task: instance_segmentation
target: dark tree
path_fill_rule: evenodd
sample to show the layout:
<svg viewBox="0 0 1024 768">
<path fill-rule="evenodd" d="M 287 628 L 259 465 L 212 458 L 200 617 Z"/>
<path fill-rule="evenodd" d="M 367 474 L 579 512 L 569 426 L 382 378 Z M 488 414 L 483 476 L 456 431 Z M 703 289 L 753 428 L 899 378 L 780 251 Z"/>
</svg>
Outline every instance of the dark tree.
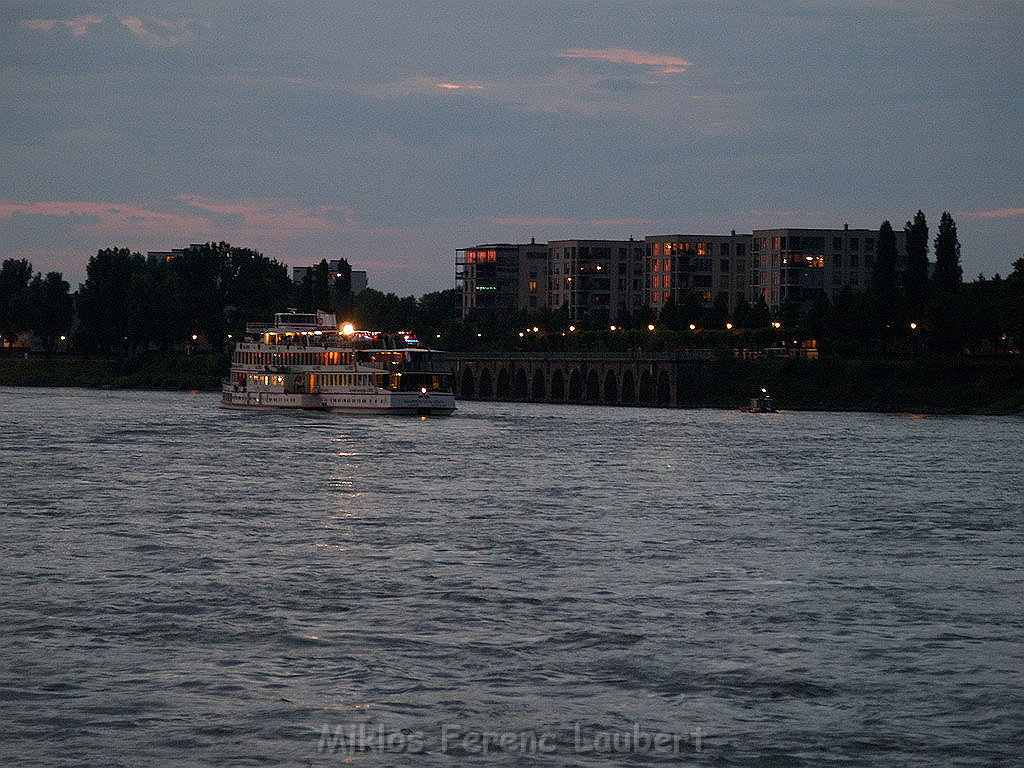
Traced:
<svg viewBox="0 0 1024 768">
<path fill-rule="evenodd" d="M 778 319 L 785 328 L 793 328 L 799 326 L 801 322 L 800 304 L 792 299 L 787 297 L 779 308 Z"/>
<path fill-rule="evenodd" d="M 832 310 L 832 304 L 826 292 L 821 290 L 816 296 L 813 304 L 807 313 L 805 322 L 807 329 L 814 337 L 820 339 L 831 336 L 830 317 Z"/>
<path fill-rule="evenodd" d="M 771 316 L 769 308 L 763 295 L 760 295 L 751 306 L 748 326 L 752 329 L 768 328 L 771 323 Z"/>
<path fill-rule="evenodd" d="M 418 312 L 418 317 L 415 330 L 420 333 L 427 334 L 435 334 L 448 329 L 458 323 L 461 312 L 461 291 L 454 289 L 430 293 L 422 296 L 419 301 Z M 552 324 L 551 313 L 549 309 L 542 323 L 549 329 Z"/>
<path fill-rule="evenodd" d="M 887 219 L 880 225 L 876 254 L 870 287 L 870 308 L 872 329 L 884 346 L 889 342 L 895 333 L 900 317 L 900 297 L 897 282 L 897 260 L 898 254 L 895 233 L 890 223 Z"/>
<path fill-rule="evenodd" d="M 40 274 L 36 275 L 29 287 L 30 310 L 29 317 L 32 329 L 48 355 L 52 353 L 59 337 L 70 333 L 73 320 L 73 301 L 69 292 L 70 286 L 59 272 L 50 272 L 44 277 Z"/>
<path fill-rule="evenodd" d="M 661 308 L 658 319 L 659 324 L 668 330 L 676 331 L 684 329 L 686 325 L 682 308 L 677 305 L 674 296 L 670 296 Z"/>
<path fill-rule="evenodd" d="M 82 341 L 87 346 L 94 345 L 107 354 L 115 349 L 130 350 L 139 340 L 130 338 L 129 305 L 135 276 L 144 269 L 145 261 L 140 254 L 131 252 L 126 248 L 108 248 L 99 250 L 90 260 L 86 268 L 87 279 L 78 292 L 78 312 Z"/>
<path fill-rule="evenodd" d="M 740 328 L 749 328 L 751 306 L 745 296 L 741 294 L 738 298 L 732 316 L 732 321 L 735 327 Z"/>
<path fill-rule="evenodd" d="M 942 214 L 937 235 L 934 244 L 935 260 L 934 286 L 939 292 L 953 293 L 957 292 L 962 283 L 961 249 L 957 233 L 957 227 L 951 215 L 948 211 Z"/>
<path fill-rule="evenodd" d="M 26 260 L 6 259 L 0 268 L 0 341 L 14 342 L 20 333 L 29 329 L 30 322 L 28 317 L 29 299 L 29 285 L 32 278 L 32 265 Z"/>
<path fill-rule="evenodd" d="M 728 302 L 728 295 L 724 292 L 719 292 L 716 296 L 712 304 L 706 311 L 703 316 L 702 323 L 704 327 L 711 329 L 723 329 L 729 319 Z"/>
<path fill-rule="evenodd" d="M 231 276 L 230 263 L 232 248 L 227 242 L 191 246 L 170 262 L 180 293 L 185 320 L 193 326 L 185 331 L 190 336 L 196 333 L 201 334 L 212 347 L 218 348 L 222 345 L 227 331 L 227 319 L 225 315 Z"/>
<path fill-rule="evenodd" d="M 342 258 L 339 261 L 339 271 L 334 273 L 332 282 L 333 294 L 331 308 L 339 317 L 348 315 L 352 308 L 352 267 L 346 259 Z"/>
<path fill-rule="evenodd" d="M 924 213 L 919 210 L 912 221 L 907 222 L 904 229 L 906 236 L 907 264 L 903 280 L 907 314 L 910 320 L 918 322 L 923 318 L 928 296 L 928 270 L 929 266 L 928 253 L 928 227 Z"/>
<path fill-rule="evenodd" d="M 228 278 L 225 293 L 225 310 L 230 316 L 229 326 L 236 333 L 242 333 L 245 322 L 265 322 L 289 306 L 293 286 L 286 266 L 251 249 L 231 247 L 228 254 L 227 271 Z"/>
</svg>

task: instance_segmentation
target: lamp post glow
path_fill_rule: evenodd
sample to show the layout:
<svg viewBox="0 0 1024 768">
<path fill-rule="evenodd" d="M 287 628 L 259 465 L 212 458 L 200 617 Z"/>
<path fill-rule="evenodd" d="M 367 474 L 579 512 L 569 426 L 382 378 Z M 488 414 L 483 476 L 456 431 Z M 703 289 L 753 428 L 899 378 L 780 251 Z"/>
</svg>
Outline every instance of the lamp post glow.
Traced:
<svg viewBox="0 0 1024 768">
<path fill-rule="evenodd" d="M 695 324 L 691 323 L 689 325 L 689 329 L 690 331 L 694 331 L 698 328 L 697 327 Z"/>
<path fill-rule="evenodd" d="M 727 322 L 725 325 L 726 330 L 731 330 L 733 329 L 733 325 L 731 322 Z"/>
<path fill-rule="evenodd" d="M 653 324 L 648 324 L 647 328 L 648 330 L 653 332 L 655 329 L 655 325 Z"/>
</svg>

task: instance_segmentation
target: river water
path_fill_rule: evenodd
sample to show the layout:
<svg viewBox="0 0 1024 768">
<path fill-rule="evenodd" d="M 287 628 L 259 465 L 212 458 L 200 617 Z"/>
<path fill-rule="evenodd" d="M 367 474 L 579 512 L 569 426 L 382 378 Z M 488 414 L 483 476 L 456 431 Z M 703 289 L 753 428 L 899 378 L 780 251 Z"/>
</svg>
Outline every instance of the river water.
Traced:
<svg viewBox="0 0 1024 768">
<path fill-rule="evenodd" d="M 742 414 L 734 412 L 464 402 L 447 420 L 222 411 L 216 395 L 0 388 L 0 543 L 0 759 L 6 765 L 568 765 L 849 766 L 1020 765 L 1024 734 L 1023 419 L 829 413 Z"/>
</svg>

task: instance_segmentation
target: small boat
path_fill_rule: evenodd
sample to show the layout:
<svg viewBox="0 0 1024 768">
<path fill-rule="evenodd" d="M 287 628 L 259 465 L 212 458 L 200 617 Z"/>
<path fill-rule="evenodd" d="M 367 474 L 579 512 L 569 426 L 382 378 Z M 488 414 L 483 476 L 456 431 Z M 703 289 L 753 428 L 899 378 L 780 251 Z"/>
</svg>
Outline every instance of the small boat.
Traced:
<svg viewBox="0 0 1024 768">
<path fill-rule="evenodd" d="M 759 396 L 751 398 L 748 406 L 741 407 L 740 411 L 746 413 L 774 413 L 778 412 L 774 405 L 771 397 L 766 388 L 762 388 Z"/>
<path fill-rule="evenodd" d="M 222 405 L 236 409 L 284 408 L 370 414 L 448 415 L 456 409 L 452 386 L 453 377 L 443 351 L 419 347 L 417 339 L 407 334 L 387 334 L 357 331 L 348 323 L 339 326 L 333 314 L 288 312 L 276 314 L 274 324 L 247 324 L 245 338 L 237 344 L 233 354 L 229 378 L 222 383 Z"/>
</svg>

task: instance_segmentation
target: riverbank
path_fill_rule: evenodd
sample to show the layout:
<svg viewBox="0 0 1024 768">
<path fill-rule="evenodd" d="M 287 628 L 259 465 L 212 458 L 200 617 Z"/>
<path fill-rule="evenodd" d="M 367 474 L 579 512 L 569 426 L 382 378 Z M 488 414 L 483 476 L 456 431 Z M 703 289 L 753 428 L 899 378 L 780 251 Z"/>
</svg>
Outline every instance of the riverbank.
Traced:
<svg viewBox="0 0 1024 768">
<path fill-rule="evenodd" d="M 987 359 L 967 358 L 926 358 L 887 360 L 826 358 L 818 361 L 784 360 L 747 361 L 722 359 L 680 367 L 678 375 L 679 406 L 685 408 L 733 408 L 743 404 L 762 387 L 769 389 L 780 408 L 790 410 L 901 412 L 968 414 L 1024 414 L 1024 360 L 1016 358 Z M 165 356 L 149 354 L 110 358 L 36 357 L 27 359 L 0 357 L 0 386 L 71 387 L 217 391 L 229 365 L 225 355 Z"/>
<path fill-rule="evenodd" d="M 789 359 L 752 361 L 718 360 L 703 366 L 689 366 L 680 370 L 680 407 L 734 407 L 766 387 L 780 408 L 790 410 L 906 412 L 941 414 L 1024 414 L 1024 360 L 1017 358 L 992 359 L 935 357 L 903 359 L 844 359 L 833 357 L 814 361 Z"/>
<path fill-rule="evenodd" d="M 163 356 L 156 354 L 145 354 L 111 358 L 43 357 L 0 357 L 0 386 L 116 388 L 166 390 L 219 390 L 221 380 L 228 372 L 228 358 L 223 355 L 207 354 Z"/>
</svg>

